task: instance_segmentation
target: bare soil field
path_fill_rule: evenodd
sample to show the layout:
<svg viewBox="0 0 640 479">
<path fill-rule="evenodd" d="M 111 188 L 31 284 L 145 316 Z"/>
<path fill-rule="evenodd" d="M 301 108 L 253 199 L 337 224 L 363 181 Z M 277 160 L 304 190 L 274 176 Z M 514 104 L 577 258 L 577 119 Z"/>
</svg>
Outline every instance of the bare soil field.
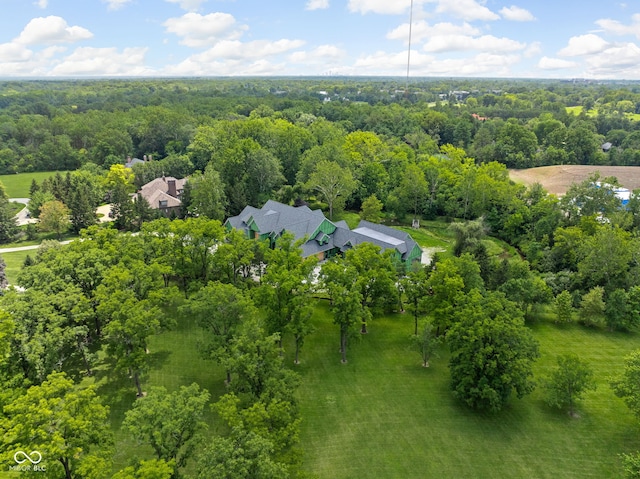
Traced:
<svg viewBox="0 0 640 479">
<path fill-rule="evenodd" d="M 568 189 L 572 183 L 579 183 L 588 178 L 593 172 L 599 172 L 602 177 L 608 177 L 612 176 L 616 177 L 621 185 L 626 188 L 632 190 L 640 188 L 640 167 L 632 166 L 601 166 L 579 165 L 557 165 L 519 170 L 509 170 L 510 179 L 518 183 L 522 183 L 528 186 L 538 182 L 550 193 L 558 195 L 563 195 Z"/>
</svg>

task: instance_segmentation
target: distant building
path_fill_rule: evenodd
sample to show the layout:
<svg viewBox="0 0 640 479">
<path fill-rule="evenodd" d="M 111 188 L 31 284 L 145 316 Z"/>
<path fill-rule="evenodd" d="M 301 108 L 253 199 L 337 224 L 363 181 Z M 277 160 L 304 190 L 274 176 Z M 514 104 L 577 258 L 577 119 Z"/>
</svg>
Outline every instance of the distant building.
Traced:
<svg viewBox="0 0 640 479">
<path fill-rule="evenodd" d="M 169 216 L 173 211 L 178 215 L 181 205 L 181 197 L 187 178 L 177 179 L 173 177 L 164 177 L 157 178 L 142 186 L 136 195 L 142 196 L 149 204 L 151 208 L 161 211 L 164 215 Z"/>
<path fill-rule="evenodd" d="M 606 183 L 596 182 L 595 184 L 597 188 L 605 187 L 611 190 L 611 191 L 621 202 L 622 206 L 627 207 L 628 204 L 631 197 L 632 192 L 628 189 L 623 187 L 611 185 Z"/>
<path fill-rule="evenodd" d="M 132 168 L 134 164 L 144 163 L 148 161 L 152 161 L 153 160 L 152 155 L 144 155 L 142 160 L 138 158 L 132 158 L 128 156 L 125 162 L 125 167 L 128 168 Z"/>
<path fill-rule="evenodd" d="M 343 253 L 361 243 L 373 243 L 380 247 L 382 251 L 391 250 L 394 257 L 408 266 L 414 262 L 421 260 L 422 250 L 409 234 L 396 229 L 362 220 L 356 229 L 351 230 L 344 221 L 333 223 L 325 217 L 321 210 L 312 210 L 306 206 L 290 206 L 269 199 L 261 208 L 246 206 L 239 215 L 227 219 L 224 226 L 242 231 L 250 238 L 269 240 L 272 246 L 285 231 L 291 233 L 296 240 L 307 238 L 301 247 L 304 257 L 315 256 L 321 260 Z"/>
</svg>

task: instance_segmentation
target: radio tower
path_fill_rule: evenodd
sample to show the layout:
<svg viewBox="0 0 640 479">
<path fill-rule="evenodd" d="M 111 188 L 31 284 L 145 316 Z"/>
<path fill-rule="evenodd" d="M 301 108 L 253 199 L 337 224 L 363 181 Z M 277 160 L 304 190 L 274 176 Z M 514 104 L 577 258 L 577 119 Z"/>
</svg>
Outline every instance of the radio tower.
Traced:
<svg viewBox="0 0 640 479">
<path fill-rule="evenodd" d="M 411 51 L 412 29 L 413 3 L 413 0 L 411 0 L 410 8 L 409 31 L 408 50 L 407 61 L 406 82 L 405 95 L 408 99 L 409 93 L 409 85 L 410 65 Z"/>
</svg>

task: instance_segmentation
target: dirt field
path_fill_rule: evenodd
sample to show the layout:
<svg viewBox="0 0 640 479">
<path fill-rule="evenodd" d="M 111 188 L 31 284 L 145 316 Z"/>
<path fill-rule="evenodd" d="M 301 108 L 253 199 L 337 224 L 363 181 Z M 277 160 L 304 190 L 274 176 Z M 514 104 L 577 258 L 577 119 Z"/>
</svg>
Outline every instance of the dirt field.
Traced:
<svg viewBox="0 0 640 479">
<path fill-rule="evenodd" d="M 598 171 L 602 177 L 615 176 L 623 187 L 632 190 L 640 188 L 640 167 L 624 166 L 597 166 L 575 165 L 557 165 L 520 170 L 509 170 L 510 178 L 516 182 L 528 185 L 538 182 L 549 192 L 558 195 L 563 195 L 572 183 L 578 183 L 588 178 L 590 174 Z"/>
</svg>

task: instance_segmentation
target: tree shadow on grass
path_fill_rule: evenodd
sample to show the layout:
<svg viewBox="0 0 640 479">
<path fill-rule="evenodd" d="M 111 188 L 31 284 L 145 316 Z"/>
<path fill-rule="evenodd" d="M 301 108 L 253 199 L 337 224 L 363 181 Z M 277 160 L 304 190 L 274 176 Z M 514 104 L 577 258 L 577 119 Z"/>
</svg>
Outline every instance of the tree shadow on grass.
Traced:
<svg viewBox="0 0 640 479">
<path fill-rule="evenodd" d="M 149 370 L 156 370 L 161 369 L 165 366 L 171 355 L 173 351 L 163 350 L 158 351 L 149 353 Z"/>
</svg>

